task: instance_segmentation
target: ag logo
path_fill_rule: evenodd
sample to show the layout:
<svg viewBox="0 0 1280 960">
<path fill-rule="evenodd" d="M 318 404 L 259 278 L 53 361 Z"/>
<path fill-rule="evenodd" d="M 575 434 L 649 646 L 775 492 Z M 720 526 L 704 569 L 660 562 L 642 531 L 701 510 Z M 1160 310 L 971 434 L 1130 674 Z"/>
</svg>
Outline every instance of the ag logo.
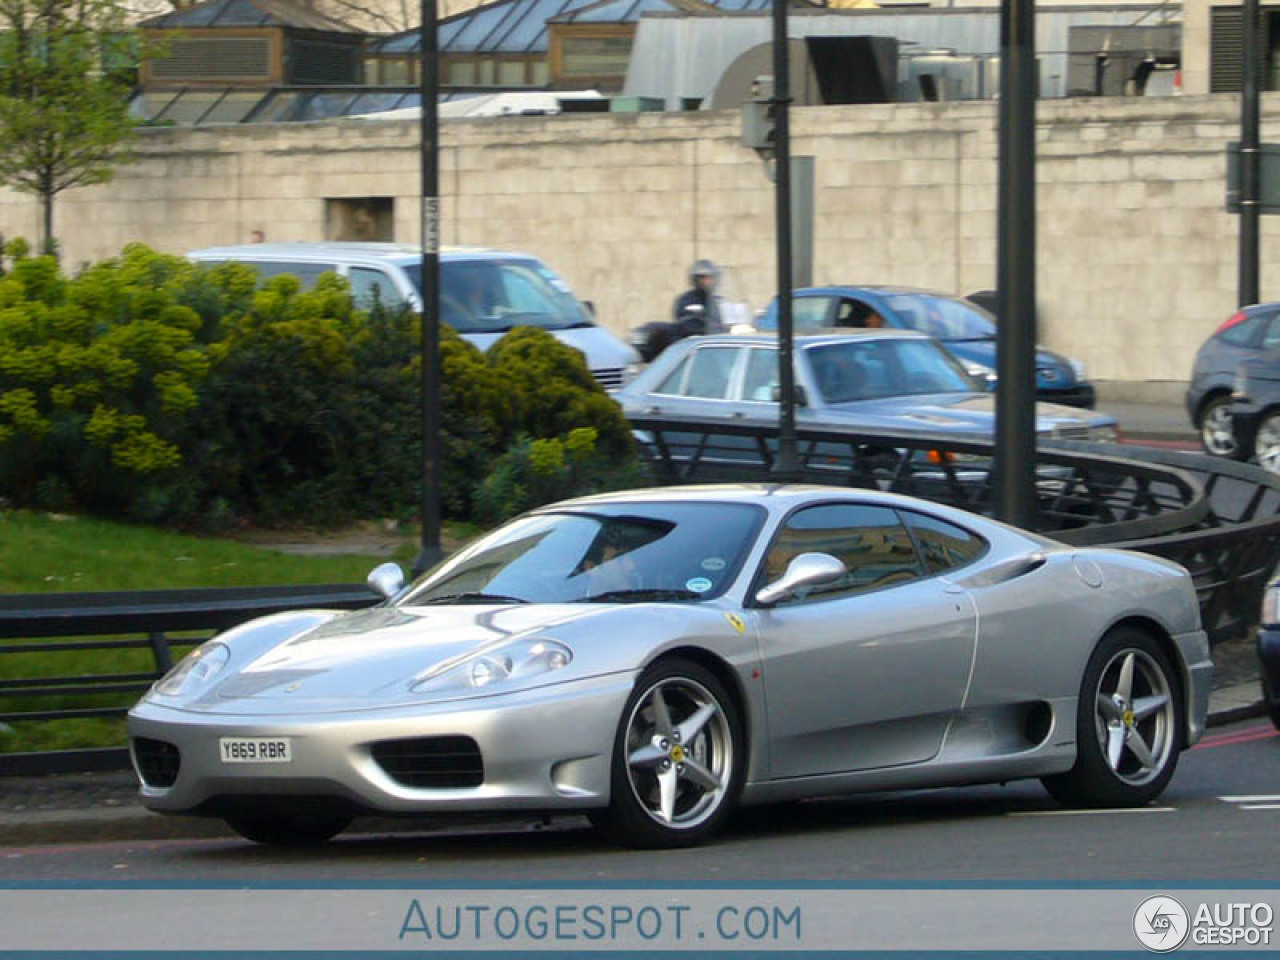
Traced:
<svg viewBox="0 0 1280 960">
<path fill-rule="evenodd" d="M 1133 920 L 1134 932 L 1141 944 L 1150 951 L 1162 953 L 1173 951 L 1184 943 L 1189 933 L 1190 917 L 1183 905 L 1174 898 L 1162 894 L 1145 899 L 1136 910 Z"/>
</svg>

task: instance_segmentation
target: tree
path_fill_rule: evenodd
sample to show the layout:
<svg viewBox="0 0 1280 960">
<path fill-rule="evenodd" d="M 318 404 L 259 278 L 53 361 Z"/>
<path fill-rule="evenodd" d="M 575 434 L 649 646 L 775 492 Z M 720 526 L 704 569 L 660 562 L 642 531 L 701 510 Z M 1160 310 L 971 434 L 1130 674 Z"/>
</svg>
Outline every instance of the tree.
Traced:
<svg viewBox="0 0 1280 960">
<path fill-rule="evenodd" d="M 53 250 L 53 206 L 55 197 L 66 189 L 109 181 L 115 166 L 129 161 L 128 143 L 136 122 L 127 106 L 132 87 L 132 69 L 139 52 L 136 34 L 124 27 L 124 10 L 113 0 L 0 0 L 0 184 L 37 196 L 41 206 L 42 244 L 47 253 Z"/>
</svg>

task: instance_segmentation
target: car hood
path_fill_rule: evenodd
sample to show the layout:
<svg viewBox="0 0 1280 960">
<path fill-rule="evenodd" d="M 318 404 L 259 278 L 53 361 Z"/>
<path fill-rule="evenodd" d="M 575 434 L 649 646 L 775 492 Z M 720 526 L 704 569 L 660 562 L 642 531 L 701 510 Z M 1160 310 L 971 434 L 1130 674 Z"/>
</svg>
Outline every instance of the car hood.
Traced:
<svg viewBox="0 0 1280 960">
<path fill-rule="evenodd" d="M 997 341 L 993 339 L 960 340 L 941 340 L 945 349 L 960 360 L 982 364 L 994 371 L 996 367 L 996 353 Z M 1051 380 L 1061 386 L 1070 386 L 1076 382 L 1075 369 L 1067 357 L 1037 346 L 1035 358 L 1035 365 L 1039 379 L 1044 381 L 1046 373 L 1051 375 Z"/>
<path fill-rule="evenodd" d="M 995 435 L 995 395 L 988 393 L 953 393 L 885 398 L 832 405 L 810 413 L 809 417 L 818 421 L 835 418 L 868 427 L 926 432 L 967 434 L 988 437 Z M 1036 403 L 1036 432 L 1058 435 L 1080 434 L 1092 427 L 1111 426 L 1115 421 L 1112 417 L 1061 405 Z"/>
<path fill-rule="evenodd" d="M 480 650 L 602 613 L 607 608 L 578 604 L 524 604 L 520 605 L 471 605 L 428 607 L 382 607 L 340 615 L 238 664 L 235 648 L 229 674 L 189 707 L 211 712 L 271 713 L 321 709 L 363 709 L 425 699 L 409 690 L 416 679 L 433 668 Z"/>
<path fill-rule="evenodd" d="M 593 371 L 606 370 L 619 370 L 640 360 L 639 354 L 630 346 L 602 327 L 593 325 L 588 326 L 554 329 L 549 331 L 560 341 L 584 354 L 588 368 Z M 487 333 L 463 333 L 463 337 L 482 351 L 486 351 L 503 336 L 504 332 Z"/>
</svg>

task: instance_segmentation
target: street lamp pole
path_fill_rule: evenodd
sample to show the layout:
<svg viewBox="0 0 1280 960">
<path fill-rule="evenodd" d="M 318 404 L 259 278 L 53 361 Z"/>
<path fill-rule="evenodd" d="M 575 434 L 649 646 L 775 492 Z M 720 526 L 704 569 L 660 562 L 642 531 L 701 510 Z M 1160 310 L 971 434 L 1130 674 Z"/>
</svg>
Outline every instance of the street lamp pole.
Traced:
<svg viewBox="0 0 1280 960">
<path fill-rule="evenodd" d="M 997 278 L 998 307 L 995 478 L 996 516 L 1014 525 L 1034 528 L 1037 512 L 1035 481 L 1036 204 L 1035 139 L 1035 102 L 1037 94 L 1037 68 L 1034 45 L 1034 0 L 1002 0 L 1000 64 Z"/>
<path fill-rule="evenodd" d="M 1238 254 L 1238 307 L 1259 303 L 1259 236 L 1261 148 L 1260 144 L 1258 27 L 1259 13 L 1258 0 L 1243 0 L 1242 47 L 1241 144 L 1239 169 L 1240 173 L 1240 200 Z"/>
<path fill-rule="evenodd" d="M 421 548 L 414 565 L 414 573 L 419 575 L 442 558 L 440 540 L 440 467 L 439 255 L 440 240 L 437 93 L 438 89 L 437 22 L 436 0 L 421 0 L 420 59 L 421 251 L 421 377 L 422 479 L 420 509 L 421 529 Z"/>
<path fill-rule="evenodd" d="M 796 440 L 792 285 L 791 177 L 789 131 L 789 56 L 787 26 L 789 0 L 772 0 L 773 95 L 775 147 L 775 218 L 779 354 L 780 419 L 778 449 L 773 471 L 781 480 L 793 479 L 797 472 Z"/>
</svg>

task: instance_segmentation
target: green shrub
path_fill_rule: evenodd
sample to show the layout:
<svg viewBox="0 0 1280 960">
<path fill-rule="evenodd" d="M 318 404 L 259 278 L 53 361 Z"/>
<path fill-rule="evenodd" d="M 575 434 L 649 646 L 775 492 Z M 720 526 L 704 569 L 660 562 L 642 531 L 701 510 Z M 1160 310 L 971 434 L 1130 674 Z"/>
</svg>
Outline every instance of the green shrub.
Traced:
<svg viewBox="0 0 1280 960">
<path fill-rule="evenodd" d="M 620 458 L 608 455 L 597 447 L 597 436 L 593 428 L 581 426 L 561 438 L 532 439 L 522 436 L 494 463 L 493 468 L 480 484 L 475 496 L 475 513 L 478 520 L 490 524 L 503 521 L 530 509 L 566 498 L 650 484 L 651 480 L 647 467 L 635 456 Z"/>
</svg>

